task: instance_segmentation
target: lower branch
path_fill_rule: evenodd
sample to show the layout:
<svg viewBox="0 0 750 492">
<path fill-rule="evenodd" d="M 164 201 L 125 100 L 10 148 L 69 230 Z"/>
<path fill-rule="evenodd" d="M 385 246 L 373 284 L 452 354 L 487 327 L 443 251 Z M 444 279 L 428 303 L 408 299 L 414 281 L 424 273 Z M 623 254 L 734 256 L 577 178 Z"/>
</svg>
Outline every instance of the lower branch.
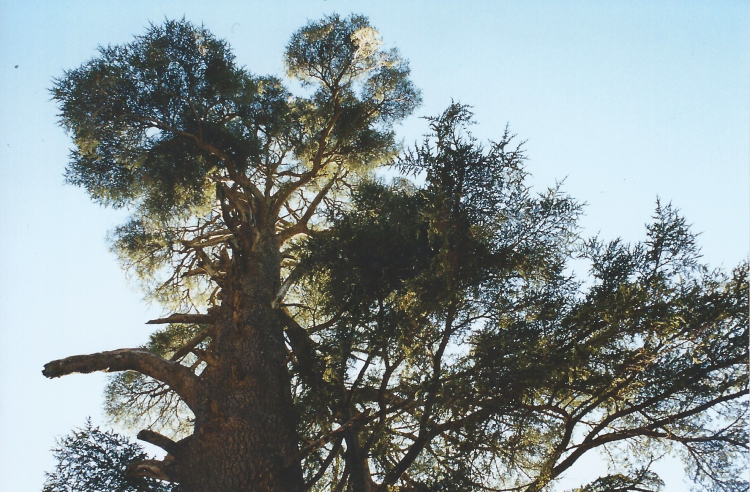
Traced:
<svg viewBox="0 0 750 492">
<path fill-rule="evenodd" d="M 107 372 L 116 372 L 134 370 L 169 385 L 185 402 L 194 411 L 198 408 L 199 398 L 199 378 L 186 367 L 176 362 L 167 360 L 145 349 L 121 349 L 113 351 L 102 352 L 94 354 L 73 356 L 47 363 L 42 372 L 45 377 L 54 378 L 76 373 Z"/>
<path fill-rule="evenodd" d="M 199 324 L 211 324 L 215 322 L 215 317 L 207 314 L 174 314 L 164 318 L 160 318 L 147 321 L 146 324 L 165 324 L 176 323 Z"/>
<path fill-rule="evenodd" d="M 145 460 L 132 462 L 126 469 L 126 477 L 131 478 L 135 478 L 144 477 L 173 482 L 176 481 L 173 476 L 171 470 L 174 464 L 174 458 L 169 455 L 163 460 Z"/>
</svg>

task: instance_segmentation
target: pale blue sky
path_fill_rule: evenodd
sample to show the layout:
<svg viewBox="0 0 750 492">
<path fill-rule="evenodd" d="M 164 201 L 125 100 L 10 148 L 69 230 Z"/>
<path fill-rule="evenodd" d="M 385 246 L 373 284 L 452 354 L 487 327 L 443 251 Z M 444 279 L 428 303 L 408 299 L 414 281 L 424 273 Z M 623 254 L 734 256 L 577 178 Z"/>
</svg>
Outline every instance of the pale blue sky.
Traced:
<svg viewBox="0 0 750 492">
<path fill-rule="evenodd" d="M 150 22 L 184 16 L 230 42 L 239 62 L 254 73 L 283 75 L 282 53 L 291 33 L 306 22 L 334 12 L 366 14 L 389 46 L 397 46 L 411 62 L 414 82 L 423 92 L 424 105 L 398 130 L 408 144 L 419 138 L 427 125 L 415 116 L 438 114 L 454 99 L 474 106 L 477 137 L 498 137 L 507 123 L 525 144 L 535 184 L 548 185 L 567 177 L 564 189 L 588 205 L 583 223 L 586 233 L 640 240 L 657 196 L 680 207 L 695 230 L 704 232 L 699 240 L 709 264 L 730 268 L 748 254 L 748 5 L 744 0 L 686 1 L 415 1 L 411 2 L 299 1 L 125 1 L 0 1 L 0 253 L 3 267 L 0 288 L 0 395 L 0 490 L 24 492 L 40 491 L 44 472 L 52 467 L 53 440 L 92 415 L 96 423 L 105 423 L 100 410 L 103 375 L 71 376 L 49 382 L 39 372 L 46 361 L 68 355 L 141 345 L 151 330 L 142 323 L 160 313 L 142 302 L 107 249 L 105 233 L 123 220 L 124 214 L 94 206 L 81 190 L 62 184 L 70 141 L 56 124 L 56 109 L 49 99 L 51 80 L 96 55 L 96 45 L 128 42 Z M 671 467 L 667 491 L 687 490 L 680 480 L 680 468 Z M 591 463 L 570 472 L 569 487 L 579 477 L 598 476 Z"/>
</svg>

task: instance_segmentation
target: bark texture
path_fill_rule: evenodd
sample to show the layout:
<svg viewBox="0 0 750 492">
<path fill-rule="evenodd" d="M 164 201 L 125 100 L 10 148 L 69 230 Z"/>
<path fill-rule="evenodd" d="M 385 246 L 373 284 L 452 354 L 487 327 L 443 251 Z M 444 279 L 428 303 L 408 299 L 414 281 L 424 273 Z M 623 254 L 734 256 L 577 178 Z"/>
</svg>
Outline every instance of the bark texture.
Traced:
<svg viewBox="0 0 750 492">
<path fill-rule="evenodd" d="M 300 455 L 283 332 L 283 320 L 273 302 L 280 286 L 280 263 L 278 243 L 271 233 L 263 239 L 256 239 L 249 251 L 236 250 L 227 272 L 218 307 L 212 310 L 212 316 L 200 318 L 211 321 L 210 331 L 211 341 L 205 355 L 207 366 L 199 377 L 178 362 L 165 359 L 144 349 L 127 349 L 70 357 L 47 364 L 42 374 L 51 378 L 79 372 L 135 370 L 166 383 L 186 401 L 195 414 L 194 434 L 176 443 L 152 431 L 141 431 L 139 438 L 160 446 L 169 453 L 165 461 L 149 460 L 132 464 L 128 471 L 131 476 L 144 476 L 180 482 L 180 492 L 295 492 L 304 490 L 300 462 Z M 204 331 L 197 338 L 208 336 Z"/>
<path fill-rule="evenodd" d="M 219 492 L 242 491 L 265 492 L 303 491 L 302 475 L 299 460 L 292 460 L 299 450 L 282 327 L 272 302 L 279 287 L 279 256 L 277 243 L 272 238 L 258 241 L 249 253 L 236 256 L 221 295 L 221 304 L 213 330 L 214 336 L 209 347 L 209 358 L 212 362 L 201 375 L 206 404 L 204 413 L 196 414 L 195 430 L 189 444 L 180 454 L 176 471 L 185 492 Z"/>
</svg>

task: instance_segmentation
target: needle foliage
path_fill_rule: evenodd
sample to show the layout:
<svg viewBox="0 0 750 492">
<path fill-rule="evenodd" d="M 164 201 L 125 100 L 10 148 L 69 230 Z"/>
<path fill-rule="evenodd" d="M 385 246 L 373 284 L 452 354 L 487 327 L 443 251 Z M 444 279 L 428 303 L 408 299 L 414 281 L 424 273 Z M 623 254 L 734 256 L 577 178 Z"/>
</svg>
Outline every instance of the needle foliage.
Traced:
<svg viewBox="0 0 750 492">
<path fill-rule="evenodd" d="M 748 264 L 725 272 L 703 265 L 695 235 L 674 206 L 658 202 L 640 243 L 581 237 L 577 222 L 583 207 L 558 186 L 539 192 L 530 189 L 523 150 L 506 128 L 495 141 L 481 143 L 471 135 L 472 112 L 457 102 L 428 120 L 429 132 L 422 142 L 401 150 L 392 127 L 416 108 L 420 95 L 410 82 L 408 65 L 395 50 L 384 50 L 377 32 L 364 17 L 329 17 L 309 24 L 293 35 L 286 52 L 287 75 L 302 82 L 311 95 L 295 97 L 278 78 L 253 75 L 237 66 L 227 44 L 184 20 L 155 26 L 128 46 L 102 48 L 99 57 L 57 80 L 53 93 L 76 144 L 67 173 L 68 182 L 84 187 L 96 202 L 133 209 L 133 220 L 113 231 L 113 250 L 171 316 L 151 322 L 168 324 L 120 366 L 107 391 L 107 412 L 123 424 L 150 429 L 143 439 L 162 445 L 171 455 L 144 476 L 180 483 L 178 490 L 206 490 L 197 467 L 211 442 L 229 442 L 242 432 L 255 439 L 265 428 L 286 429 L 285 444 L 247 440 L 270 451 L 262 455 L 245 454 L 250 485 L 216 485 L 218 490 L 409 491 L 548 491 L 579 459 L 599 451 L 611 469 L 578 492 L 659 490 L 664 484 L 651 467 L 664 454 L 680 455 L 696 489 L 727 492 L 747 491 Z M 68 362 L 83 372 L 115 368 L 105 353 Z M 287 395 L 268 409 L 248 396 L 265 384 Z M 62 462 L 84 435 L 62 442 L 57 459 L 68 474 L 80 473 Z M 386 183 L 372 171 L 388 163 L 401 177 Z M 120 445 L 116 468 L 138 459 L 130 447 Z M 271 477 L 301 475 L 297 482 L 255 481 L 261 472 Z M 254 412 L 270 421 L 241 420 Z M 70 370 L 50 367 L 51 377 Z"/>
</svg>

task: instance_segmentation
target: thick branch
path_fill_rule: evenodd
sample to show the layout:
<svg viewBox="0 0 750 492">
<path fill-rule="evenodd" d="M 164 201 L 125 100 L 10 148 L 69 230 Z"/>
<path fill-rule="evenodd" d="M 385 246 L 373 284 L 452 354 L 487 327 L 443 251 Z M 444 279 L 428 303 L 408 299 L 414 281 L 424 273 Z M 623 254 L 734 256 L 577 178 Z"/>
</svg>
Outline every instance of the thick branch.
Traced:
<svg viewBox="0 0 750 492">
<path fill-rule="evenodd" d="M 315 388 L 323 388 L 326 384 L 322 376 L 320 369 L 322 366 L 315 351 L 315 344 L 310 338 L 306 330 L 298 324 L 288 312 L 284 309 L 280 309 L 279 312 L 286 329 L 287 336 L 291 345 L 292 351 L 300 367 L 300 375 L 306 383 Z"/>
<path fill-rule="evenodd" d="M 311 443 L 307 446 L 303 448 L 290 460 L 289 465 L 302 459 L 309 454 L 317 450 L 337 438 L 347 430 L 368 419 L 371 411 L 368 409 L 363 412 L 353 417 L 336 429 L 317 440 Z"/>
<path fill-rule="evenodd" d="M 301 276 L 302 273 L 300 268 L 295 268 L 287 277 L 282 284 L 277 292 L 276 296 L 272 302 L 272 307 L 275 309 L 279 307 L 285 295 L 288 290 Z"/>
<path fill-rule="evenodd" d="M 42 373 L 45 377 L 54 378 L 76 373 L 107 372 L 114 372 L 134 370 L 169 385 L 186 403 L 194 412 L 197 408 L 199 396 L 198 377 L 187 368 L 176 362 L 169 361 L 145 349 L 123 349 L 87 355 L 79 355 L 53 361 L 46 364 Z"/>
<path fill-rule="evenodd" d="M 147 321 L 146 324 L 166 324 L 175 323 L 198 324 L 213 324 L 215 320 L 213 316 L 205 314 L 174 314 L 165 318 L 161 318 Z"/>
<path fill-rule="evenodd" d="M 126 477 L 131 478 L 145 477 L 168 481 L 175 481 L 171 471 L 174 463 L 174 458 L 168 455 L 163 461 L 159 460 L 148 460 L 136 461 L 130 464 L 126 470 Z"/>
<path fill-rule="evenodd" d="M 150 443 L 166 451 L 173 455 L 177 445 L 177 443 L 171 439 L 156 432 L 147 429 L 143 429 L 136 435 L 137 439 Z"/>
</svg>

